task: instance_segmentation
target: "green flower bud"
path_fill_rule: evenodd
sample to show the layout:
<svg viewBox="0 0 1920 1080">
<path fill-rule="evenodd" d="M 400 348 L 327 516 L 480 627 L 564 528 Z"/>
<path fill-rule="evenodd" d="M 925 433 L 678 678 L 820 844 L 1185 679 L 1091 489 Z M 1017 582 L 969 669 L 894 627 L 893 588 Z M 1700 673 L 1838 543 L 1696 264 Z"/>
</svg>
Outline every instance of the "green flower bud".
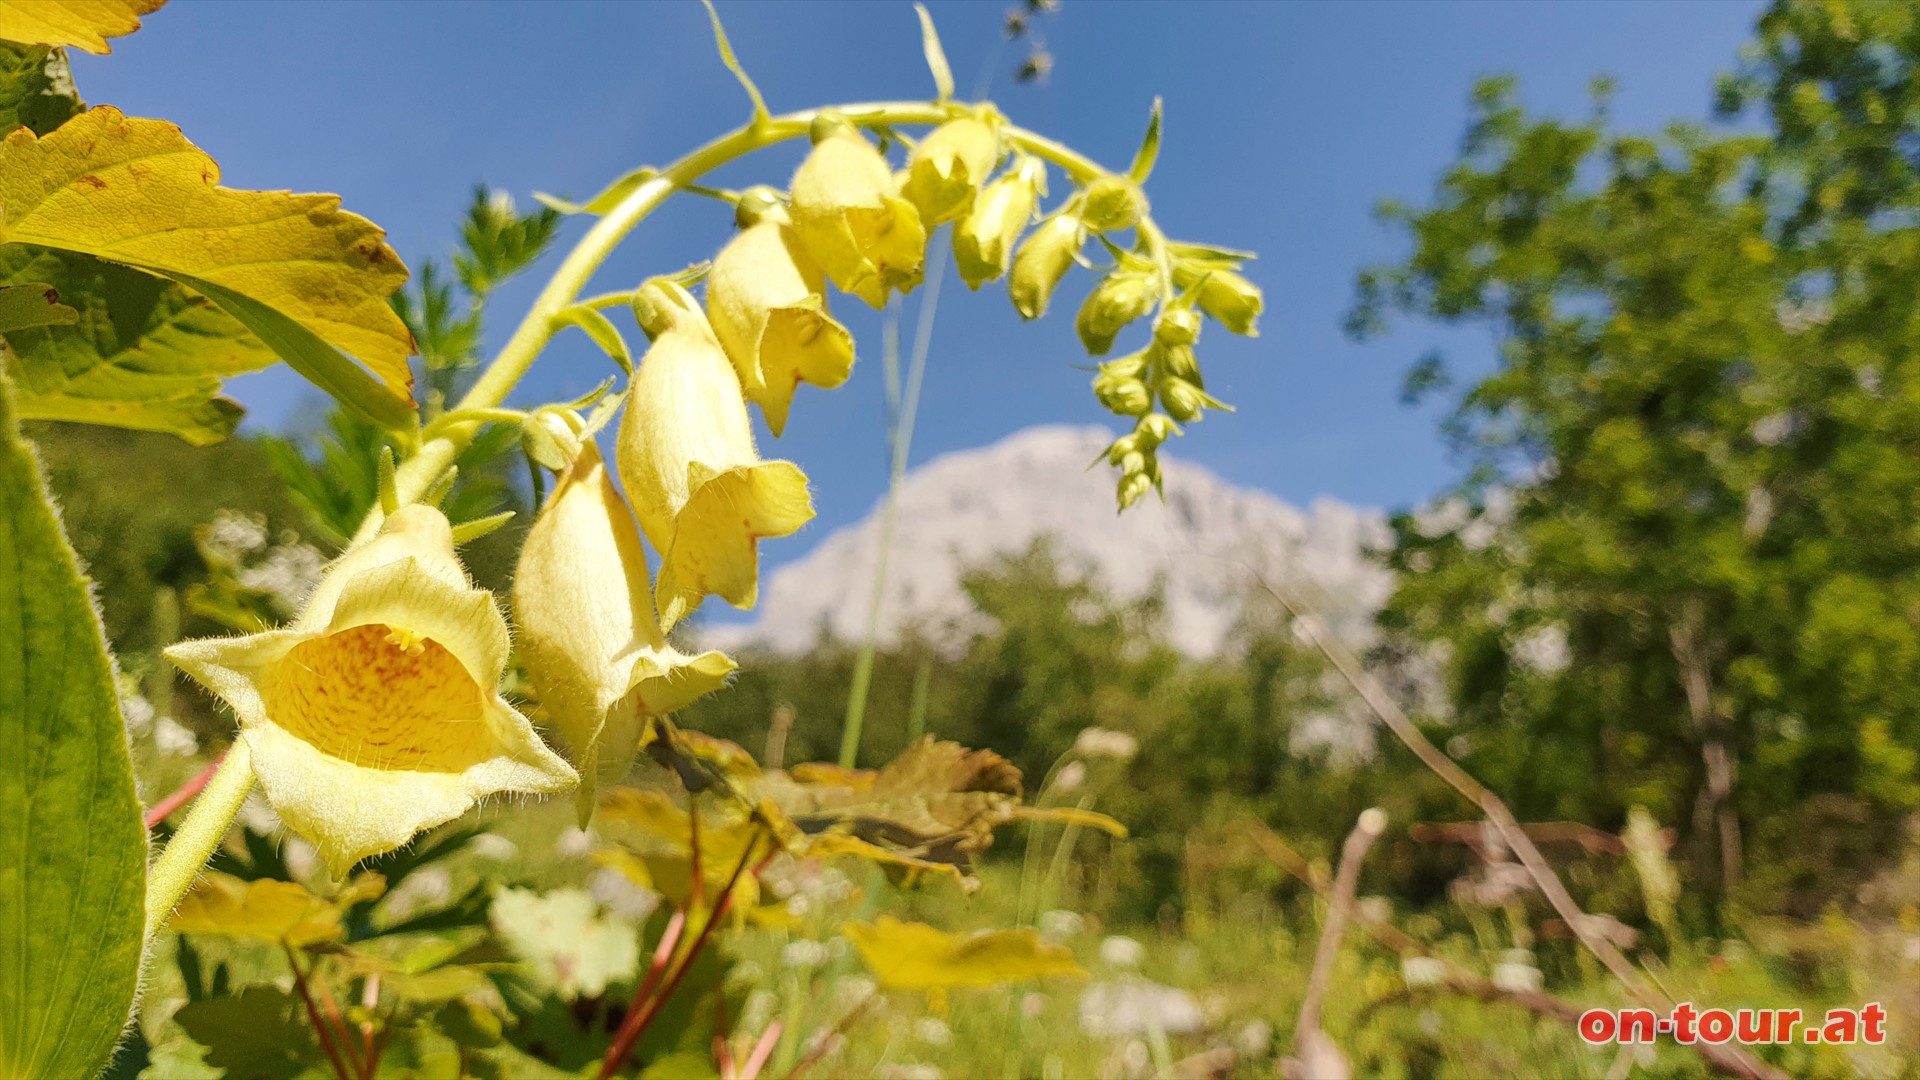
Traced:
<svg viewBox="0 0 1920 1080">
<path fill-rule="evenodd" d="M 1202 382 L 1196 355 L 1191 346 L 1186 345 L 1162 346 L 1158 351 L 1162 367 L 1171 375 L 1198 384 Z"/>
<path fill-rule="evenodd" d="M 961 216 L 972 206 L 979 188 L 1000 158 L 999 134 L 993 125 L 978 117 L 966 116 L 947 122 L 930 133 L 912 149 L 900 194 L 917 207 L 923 225 L 928 229 Z"/>
<path fill-rule="evenodd" d="M 1132 507 L 1152 489 L 1154 482 L 1144 473 L 1123 474 L 1118 487 L 1118 498 L 1119 508 L 1123 511 Z"/>
<path fill-rule="evenodd" d="M 1225 268 L 1210 268 L 1203 264 L 1176 263 L 1175 283 L 1178 288 L 1187 289 L 1206 275 L 1206 281 L 1198 287 L 1197 305 L 1207 314 L 1233 333 L 1251 337 L 1258 336 L 1257 320 L 1263 309 L 1263 297 L 1260 289 L 1241 275 Z"/>
<path fill-rule="evenodd" d="M 1010 294 L 1017 311 L 1026 319 L 1035 319 L 1044 314 L 1055 289 L 1077 257 L 1084 240 L 1084 229 L 1079 217 L 1067 214 L 1060 214 L 1046 220 L 1022 242 L 1014 259 L 1010 280 Z"/>
<path fill-rule="evenodd" d="M 735 221 L 738 228 L 745 230 L 765 220 L 773 220 L 780 223 L 791 223 L 784 201 L 777 190 L 767 185 L 758 185 L 743 191 L 736 206 Z"/>
<path fill-rule="evenodd" d="M 1103 233 L 1123 230 L 1135 226 L 1147 210 L 1147 199 L 1137 184 L 1127 178 L 1109 175 L 1096 178 L 1086 186 L 1082 214 L 1089 228 L 1096 232 Z"/>
<path fill-rule="evenodd" d="M 1133 436 L 1144 446 L 1157 447 L 1168 439 L 1181 433 L 1179 428 L 1170 417 L 1159 413 L 1150 413 L 1140 418 Z"/>
<path fill-rule="evenodd" d="M 1129 454 L 1135 453 L 1142 447 L 1137 427 L 1135 432 L 1131 432 L 1117 439 L 1107 450 L 1103 455 L 1110 465 L 1119 466 Z"/>
<path fill-rule="evenodd" d="M 1178 377 L 1167 377 L 1159 388 L 1160 399 L 1167 412 L 1174 420 L 1184 423 L 1196 419 L 1204 408 L 1225 409 L 1225 405 L 1207 394 L 1196 385 Z"/>
<path fill-rule="evenodd" d="M 1100 364 L 1099 369 L 1102 373 L 1125 378 L 1142 378 L 1148 370 L 1149 365 L 1146 353 L 1143 351 Z"/>
<path fill-rule="evenodd" d="M 1103 373 L 1095 378 L 1092 383 L 1095 394 L 1104 407 L 1119 415 L 1138 416 L 1148 411 L 1152 404 L 1152 393 L 1140 378 L 1114 376 Z"/>
<path fill-rule="evenodd" d="M 1114 272 L 1103 280 L 1088 297 L 1078 315 L 1076 327 L 1084 345 L 1091 355 L 1101 355 L 1110 350 L 1119 331 L 1151 310 L 1158 296 L 1155 280 L 1146 273 Z"/>
<path fill-rule="evenodd" d="M 1200 315 L 1190 308 L 1174 307 L 1162 311 L 1155 321 L 1154 333 L 1155 341 L 1168 346 L 1188 346 L 1196 342 L 1201 328 Z"/>
<path fill-rule="evenodd" d="M 1040 197 L 1045 194 L 1045 165 L 1035 157 L 1021 157 L 1007 172 L 987 186 L 974 201 L 971 209 L 954 231 L 954 248 L 957 267 L 970 288 L 976 289 L 985 282 L 994 280 L 1006 272 L 1017 240 L 1032 218 Z"/>
</svg>

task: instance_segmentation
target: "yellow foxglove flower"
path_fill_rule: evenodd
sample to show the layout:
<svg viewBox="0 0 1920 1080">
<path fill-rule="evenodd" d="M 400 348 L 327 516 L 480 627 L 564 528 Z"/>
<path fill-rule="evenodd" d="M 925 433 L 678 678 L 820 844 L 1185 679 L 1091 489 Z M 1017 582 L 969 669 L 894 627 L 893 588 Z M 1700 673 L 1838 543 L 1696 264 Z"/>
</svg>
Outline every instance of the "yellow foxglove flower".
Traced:
<svg viewBox="0 0 1920 1080">
<path fill-rule="evenodd" d="M 964 116 L 940 125 L 917 144 L 910 153 L 905 180 L 900 193 L 917 208 L 922 225 L 928 229 L 961 216 L 970 208 L 978 191 L 1000 157 L 999 134 L 992 122 L 977 116 Z"/>
<path fill-rule="evenodd" d="M 796 173 L 790 186 L 794 228 L 808 252 L 839 289 L 859 297 L 877 309 L 883 307 L 889 290 L 908 291 L 921 283 L 927 233 L 914 204 L 898 196 L 895 179 L 879 151 L 845 121 L 819 123 L 815 146 Z"/>
<path fill-rule="evenodd" d="M 984 189 L 954 233 L 954 247 L 957 267 L 970 288 L 977 289 L 984 283 L 998 278 L 1007 271 L 1015 244 L 1032 219 L 1039 200 L 1045 193 L 1045 166 L 1039 159 L 1022 156 L 1007 172 Z"/>
<path fill-rule="evenodd" d="M 233 707 L 264 794 L 286 824 L 314 843 L 336 876 L 342 876 L 356 861 L 397 848 L 421 831 L 458 817 L 485 796 L 501 792 L 552 793 L 574 786 L 577 777 L 497 690 L 508 656 L 508 630 L 491 594 L 472 585 L 455 552 L 449 522 L 436 508 L 412 504 L 389 517 L 375 538 L 333 563 L 298 618 L 286 627 L 245 636 L 183 642 L 165 650 L 170 660 Z"/>
<path fill-rule="evenodd" d="M 1175 264 L 1175 285 L 1184 290 L 1198 284 L 1197 304 L 1200 309 L 1220 323 L 1231 333 L 1252 337 L 1258 337 L 1257 321 L 1263 309 L 1263 297 L 1261 289 L 1243 276 L 1224 266 L 1201 263 L 1189 264 L 1183 261 Z"/>
<path fill-rule="evenodd" d="M 1062 213 L 1046 219 L 1022 242 L 1014 259 L 1009 285 L 1010 295 L 1017 310 L 1024 319 L 1037 319 L 1045 313 L 1053 293 L 1068 270 L 1078 258 L 1085 238 L 1085 226 L 1072 214 Z"/>
<path fill-rule="evenodd" d="M 706 290 L 707 311 L 714 331 L 731 361 L 745 395 L 759 405 L 773 434 L 782 434 L 797 385 L 803 381 L 826 389 L 840 386 L 850 376 L 855 350 L 851 333 L 828 314 L 823 273 L 804 249 L 783 207 L 761 203 L 752 213 L 758 216 L 713 259 Z M 756 204 L 742 201 L 743 216 Z"/>
<path fill-rule="evenodd" d="M 617 461 L 641 528 L 663 560 L 655 592 L 662 629 L 669 629 L 711 594 L 745 609 L 757 599 L 758 539 L 790 535 L 814 516 L 804 473 L 789 461 L 762 461 L 755 446 L 740 384 L 706 317 L 683 287 L 669 282 L 651 282 L 637 294 L 636 311 L 653 342 L 635 375 L 618 436 Z"/>
<path fill-rule="evenodd" d="M 1089 295 L 1080 310 L 1076 324 L 1079 336 L 1090 354 L 1103 355 L 1110 350 L 1118 333 L 1128 325 L 1148 313 L 1158 298 L 1157 280 L 1147 272 L 1115 271 L 1103 279 Z"/>
<path fill-rule="evenodd" d="M 699 697 L 721 688 L 736 664 L 716 650 L 689 657 L 668 646 L 658 627 L 641 536 L 630 509 L 617 490 L 596 446 L 589 440 L 561 476 L 523 543 L 513 588 L 513 608 L 522 657 L 548 717 L 568 742 L 583 780 L 577 796 L 582 824 L 591 816 L 598 782 L 615 782 L 626 772 L 651 718 L 674 712 Z"/>
</svg>

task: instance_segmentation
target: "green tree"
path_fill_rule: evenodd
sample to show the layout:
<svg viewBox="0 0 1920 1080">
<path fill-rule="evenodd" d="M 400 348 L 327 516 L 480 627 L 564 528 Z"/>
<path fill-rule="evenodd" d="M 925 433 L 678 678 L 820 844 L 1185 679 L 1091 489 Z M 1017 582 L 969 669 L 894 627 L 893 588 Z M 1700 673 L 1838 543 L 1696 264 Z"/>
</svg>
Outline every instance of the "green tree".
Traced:
<svg viewBox="0 0 1920 1080">
<path fill-rule="evenodd" d="M 1912 390 L 1916 234 L 1881 193 L 1849 200 L 1826 155 L 1859 134 L 1837 110 L 1810 134 L 1774 123 L 1766 133 L 1721 135 L 1677 125 L 1656 139 L 1611 132 L 1602 104 L 1584 124 L 1529 117 L 1515 103 L 1510 83 L 1483 82 L 1462 157 L 1443 177 L 1432 207 L 1385 211 L 1413 244 L 1404 262 L 1362 273 L 1352 329 L 1375 334 L 1390 311 L 1492 329 L 1494 369 L 1462 392 L 1445 428 L 1469 467 L 1454 501 L 1398 520 L 1393 564 L 1403 578 L 1386 620 L 1414 638 L 1445 643 L 1456 718 L 1479 760 L 1527 810 L 1617 820 L 1631 802 L 1687 818 L 1698 863 L 1729 889 L 1743 878 L 1742 820 L 1759 821 L 1774 856 L 1796 839 L 1781 823 L 1801 803 L 1828 793 L 1860 798 L 1885 813 L 1920 801 L 1911 747 L 1920 736 L 1920 704 L 1907 667 L 1920 653 L 1915 624 L 1920 460 L 1912 454 L 1920 423 Z M 1838 888 L 1821 868 L 1769 857 L 1755 896 L 1793 882 Z M 1434 355 L 1413 369 L 1411 393 L 1447 385 L 1445 360 Z M 1911 37 L 1851 42 L 1860 56 L 1900 53 Z M 1774 12 L 1767 25 L 1803 16 L 1797 5 Z"/>
</svg>

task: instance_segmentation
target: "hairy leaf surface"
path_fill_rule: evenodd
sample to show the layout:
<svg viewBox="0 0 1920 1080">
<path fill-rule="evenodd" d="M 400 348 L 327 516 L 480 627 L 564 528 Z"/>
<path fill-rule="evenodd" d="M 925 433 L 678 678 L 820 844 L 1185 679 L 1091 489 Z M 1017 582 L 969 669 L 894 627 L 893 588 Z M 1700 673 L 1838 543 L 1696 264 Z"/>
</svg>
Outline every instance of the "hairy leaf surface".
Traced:
<svg viewBox="0 0 1920 1080">
<path fill-rule="evenodd" d="M 140 965 L 147 841 L 105 639 L 73 551 L 61 533 L 33 455 L 17 430 L 8 381 L 0 376 L 0 744 L 7 748 L 0 756 L 0 1076 L 93 1076 L 104 1066 L 133 1003 Z"/>
</svg>

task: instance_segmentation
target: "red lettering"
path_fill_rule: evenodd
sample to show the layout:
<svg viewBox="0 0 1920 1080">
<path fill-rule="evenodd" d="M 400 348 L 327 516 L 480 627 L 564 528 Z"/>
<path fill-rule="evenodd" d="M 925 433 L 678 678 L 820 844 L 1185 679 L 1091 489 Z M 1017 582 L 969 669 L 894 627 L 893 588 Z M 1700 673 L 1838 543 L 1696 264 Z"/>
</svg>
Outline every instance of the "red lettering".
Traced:
<svg viewBox="0 0 1920 1080">
<path fill-rule="evenodd" d="M 1629 1009 L 1620 1011 L 1618 1019 L 1618 1041 L 1624 1043 L 1654 1043 L 1657 1030 L 1656 1016 L 1651 1009 Z"/>
<path fill-rule="evenodd" d="M 1884 1028 L 1886 1014 L 1879 1002 L 1866 1004 L 1860 1012 L 1864 1028 L 1864 1042 L 1873 1045 L 1884 1044 L 1886 1036 Z"/>
<path fill-rule="evenodd" d="M 1695 1028 L 1696 1014 L 1691 1002 L 1683 1002 L 1675 1006 L 1672 1015 L 1675 1041 L 1684 1044 L 1692 1044 L 1696 1038 Z"/>
<path fill-rule="evenodd" d="M 1700 1014 L 1699 1021 L 1699 1034 L 1701 1039 L 1710 1044 L 1724 1044 L 1732 1038 L 1735 1028 L 1733 1016 L 1727 1009 L 1710 1009 Z"/>
<path fill-rule="evenodd" d="M 1609 1010 L 1596 1008 L 1583 1012 L 1579 1018 L 1578 1027 L 1581 1037 L 1590 1044 L 1603 1044 L 1612 1042 L 1618 1033 L 1618 1022 L 1614 1013 Z"/>
</svg>

